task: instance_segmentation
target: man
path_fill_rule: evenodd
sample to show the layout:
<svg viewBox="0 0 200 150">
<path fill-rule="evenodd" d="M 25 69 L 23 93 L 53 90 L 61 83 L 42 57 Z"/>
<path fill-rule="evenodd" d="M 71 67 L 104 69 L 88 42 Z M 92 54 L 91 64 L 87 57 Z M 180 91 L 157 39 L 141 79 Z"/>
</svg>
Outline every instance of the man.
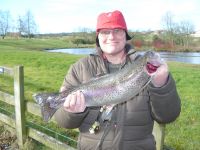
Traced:
<svg viewBox="0 0 200 150">
<path fill-rule="evenodd" d="M 169 73 L 167 64 L 165 62 L 159 66 L 153 79 L 149 85 L 135 97 L 128 101 L 117 105 L 103 106 L 102 108 L 94 107 L 87 108 L 85 105 L 85 99 L 81 90 L 67 96 L 63 106 L 55 113 L 55 117 L 59 125 L 66 128 L 79 128 L 80 133 L 78 141 L 78 149 L 83 150 L 92 150 L 96 149 L 109 150 L 156 150 L 156 144 L 152 132 L 154 120 L 160 123 L 168 123 L 174 121 L 178 116 L 180 112 L 180 100 L 176 88 L 175 83 L 170 73 Z M 125 67 L 129 64 L 134 62 L 139 56 L 136 55 L 134 50 L 126 42 L 132 38 L 128 34 L 126 23 L 122 13 L 119 11 L 112 11 L 114 12 L 102 13 L 97 18 L 96 37 L 97 53 L 84 57 L 74 64 L 71 67 L 66 75 L 60 91 L 68 90 L 101 75 L 115 72 Z"/>
</svg>

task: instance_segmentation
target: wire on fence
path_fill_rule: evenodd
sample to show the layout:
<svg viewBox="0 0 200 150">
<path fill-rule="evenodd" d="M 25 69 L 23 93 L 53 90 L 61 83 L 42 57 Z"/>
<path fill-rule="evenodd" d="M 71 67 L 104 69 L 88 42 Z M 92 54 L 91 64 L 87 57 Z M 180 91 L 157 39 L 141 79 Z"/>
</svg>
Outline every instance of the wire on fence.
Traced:
<svg viewBox="0 0 200 150">
<path fill-rule="evenodd" d="M 77 144 L 77 141 L 69 137 L 59 133 L 51 129 L 44 126 L 38 125 L 40 124 L 35 124 L 34 122 L 30 121 L 28 121 L 26 125 L 27 126 L 32 128 L 36 128 L 40 130 L 42 129 L 51 133 L 58 137 L 61 137 L 65 139 L 69 142 L 74 142 L 72 143 Z"/>
<path fill-rule="evenodd" d="M 0 107 L 0 112 L 1 112 L 10 117 L 14 118 L 14 112 L 8 111 L 9 110 L 2 108 L 4 107 Z"/>
<path fill-rule="evenodd" d="M 77 144 L 77 141 L 69 137 L 59 133 L 51 129 L 44 126 L 42 126 L 31 121 L 27 121 L 26 123 L 26 127 L 30 127 L 34 129 L 41 130 L 39 131 L 44 130 L 42 131 L 46 130 L 45 131 L 54 135 L 54 138 L 58 139 L 62 139 L 61 138 L 65 140 L 70 143 L 74 143 L 72 144 L 75 145 Z M 7 110 L 8 109 L 6 109 L 2 107 L 0 107 L 0 112 L 10 117 L 15 118 L 15 113 Z"/>
</svg>

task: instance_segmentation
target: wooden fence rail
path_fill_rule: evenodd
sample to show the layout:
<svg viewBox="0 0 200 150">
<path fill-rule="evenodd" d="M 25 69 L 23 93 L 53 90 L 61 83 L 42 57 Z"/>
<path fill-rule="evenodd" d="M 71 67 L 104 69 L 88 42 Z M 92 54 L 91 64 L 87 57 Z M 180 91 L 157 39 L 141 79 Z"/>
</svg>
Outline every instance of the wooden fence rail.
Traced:
<svg viewBox="0 0 200 150">
<path fill-rule="evenodd" d="M 0 113 L 0 121 L 4 122 L 6 124 L 15 129 L 17 137 L 19 148 L 23 148 L 26 139 L 29 137 L 53 149 L 66 150 L 76 150 L 76 149 L 64 143 L 63 143 L 52 137 L 35 129 L 26 126 L 25 114 L 25 110 L 26 111 L 32 114 L 42 117 L 40 109 L 40 106 L 35 103 L 29 102 L 24 103 L 24 75 L 23 66 L 17 66 L 13 68 L 9 68 L 0 66 L 0 74 L 6 74 L 11 76 L 14 77 L 14 95 L 11 95 L 7 93 L 0 91 L 0 100 L 8 104 L 15 106 L 15 119 L 12 118 L 2 113 Z M 165 125 L 161 124 L 159 124 L 155 122 L 154 125 L 153 133 L 155 137 L 157 150 L 161 150 L 163 149 L 164 139 L 164 133 Z M 55 122 L 54 117 L 51 121 Z"/>
<path fill-rule="evenodd" d="M 11 76 L 14 78 L 14 95 L 13 95 L 0 91 L 0 100 L 8 104 L 15 106 L 15 119 L 12 118 L 2 113 L 0 113 L 0 121 L 4 122 L 6 124 L 15 129 L 19 146 L 21 150 L 22 149 L 24 145 L 26 138 L 29 137 L 53 149 L 66 150 L 74 150 L 76 149 L 72 147 L 64 143 L 63 143 L 52 137 L 35 129 L 26 126 L 25 115 L 25 111 L 41 117 L 40 107 L 36 104 L 31 102 L 24 102 L 24 83 L 23 78 L 24 80 L 24 75 L 23 66 L 17 66 L 13 68 L 9 68 L 0 66 L 0 74 L 3 74 Z"/>
</svg>

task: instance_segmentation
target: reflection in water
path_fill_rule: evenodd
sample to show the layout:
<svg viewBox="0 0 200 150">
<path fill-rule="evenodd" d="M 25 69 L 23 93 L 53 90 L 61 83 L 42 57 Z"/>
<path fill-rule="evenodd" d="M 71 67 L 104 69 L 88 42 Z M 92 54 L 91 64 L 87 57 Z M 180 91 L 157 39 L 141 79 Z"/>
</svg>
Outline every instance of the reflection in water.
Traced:
<svg viewBox="0 0 200 150">
<path fill-rule="evenodd" d="M 200 64 L 200 53 L 198 52 L 190 52 L 186 53 L 182 52 L 178 52 L 174 53 L 170 52 L 159 52 L 162 58 L 163 58 L 167 61 L 174 61 L 187 63 L 194 64 Z M 49 50 L 49 52 L 58 52 L 74 54 L 90 54 L 95 52 L 95 49 L 91 48 L 74 48 L 70 49 L 63 49 Z"/>
</svg>

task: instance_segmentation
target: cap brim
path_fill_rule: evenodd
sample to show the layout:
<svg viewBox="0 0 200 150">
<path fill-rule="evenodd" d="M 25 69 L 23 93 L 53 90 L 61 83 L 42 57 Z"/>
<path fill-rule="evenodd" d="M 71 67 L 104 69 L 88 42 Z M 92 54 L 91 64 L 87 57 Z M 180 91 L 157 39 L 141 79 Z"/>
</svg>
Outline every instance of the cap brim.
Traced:
<svg viewBox="0 0 200 150">
<path fill-rule="evenodd" d="M 131 35 L 130 37 L 126 31 L 126 38 L 127 40 L 131 40 L 132 39 Z"/>
</svg>

